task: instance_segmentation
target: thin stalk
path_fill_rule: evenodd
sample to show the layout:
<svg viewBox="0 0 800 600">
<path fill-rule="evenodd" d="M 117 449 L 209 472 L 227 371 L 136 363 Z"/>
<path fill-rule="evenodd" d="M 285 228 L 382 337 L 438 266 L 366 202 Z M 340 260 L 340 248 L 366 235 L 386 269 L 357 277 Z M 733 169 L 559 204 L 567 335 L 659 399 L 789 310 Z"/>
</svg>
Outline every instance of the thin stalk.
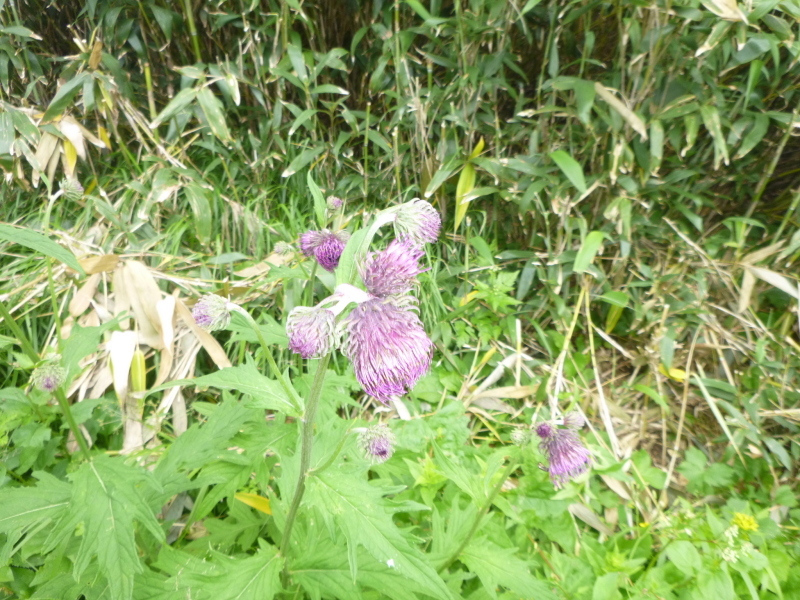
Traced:
<svg viewBox="0 0 800 600">
<path fill-rule="evenodd" d="M 344 445 L 348 438 L 350 430 L 343 435 L 336 448 L 329 458 L 324 464 L 309 471 L 309 474 L 317 476 L 332 465 L 335 461 L 344 446 Z"/>
<path fill-rule="evenodd" d="M 517 468 L 518 463 L 515 455 L 511 459 L 503 472 L 499 480 L 488 496 L 484 505 L 476 516 L 472 526 L 464 539 L 455 552 L 438 568 L 437 572 L 441 573 L 447 569 L 452 563 L 456 561 L 480 527 L 485 516 L 502 487 L 513 471 Z"/>
<path fill-rule="evenodd" d="M 298 394 L 285 378 L 274 359 L 272 352 L 254 318 L 244 309 L 232 303 L 229 306 L 230 310 L 234 310 L 245 318 L 251 326 L 260 343 L 272 373 L 296 408 L 298 412 L 302 410 L 302 402 Z"/>
<path fill-rule="evenodd" d="M 301 454 L 300 468 L 296 488 L 287 516 L 280 548 L 280 555 L 286 558 L 291 537 L 291 533 L 304 492 L 312 453 L 314 420 L 318 406 L 325 374 L 331 356 L 326 354 L 319 362 L 309 395 L 306 404 L 302 427 Z M 281 578 L 285 584 L 288 580 L 288 562 L 285 562 Z"/>
<path fill-rule="evenodd" d="M 85 459 L 90 461 L 91 457 L 89 447 L 72 414 L 70 406 L 63 389 L 59 388 L 55 393 L 56 398 L 63 413 L 65 419 L 77 442 Z M 0 301 L 0 315 L 15 335 L 25 353 L 35 365 L 40 359 L 38 354 L 22 330 L 13 318 L 6 306 L 4 302 Z"/>
<path fill-rule="evenodd" d="M 184 12 L 191 38 L 196 61 L 198 63 L 203 63 L 200 50 L 198 33 L 197 31 L 191 4 L 191 0 L 184 0 Z"/>
</svg>

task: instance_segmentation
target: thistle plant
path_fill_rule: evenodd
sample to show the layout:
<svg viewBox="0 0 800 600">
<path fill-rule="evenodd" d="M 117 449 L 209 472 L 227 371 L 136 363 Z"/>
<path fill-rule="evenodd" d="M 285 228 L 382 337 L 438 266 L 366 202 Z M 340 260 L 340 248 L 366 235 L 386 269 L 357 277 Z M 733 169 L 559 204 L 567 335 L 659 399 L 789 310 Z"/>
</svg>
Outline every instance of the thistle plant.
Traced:
<svg viewBox="0 0 800 600">
<path fill-rule="evenodd" d="M 549 464 L 548 470 L 552 483 L 556 489 L 560 489 L 570 480 L 587 471 L 591 461 L 591 455 L 582 442 L 577 432 L 584 425 L 584 418 L 578 413 L 570 413 L 564 419 L 565 428 L 559 428 L 550 422 L 541 422 L 535 428 L 535 432 L 541 440 L 539 447 L 543 454 L 547 457 Z"/>
</svg>

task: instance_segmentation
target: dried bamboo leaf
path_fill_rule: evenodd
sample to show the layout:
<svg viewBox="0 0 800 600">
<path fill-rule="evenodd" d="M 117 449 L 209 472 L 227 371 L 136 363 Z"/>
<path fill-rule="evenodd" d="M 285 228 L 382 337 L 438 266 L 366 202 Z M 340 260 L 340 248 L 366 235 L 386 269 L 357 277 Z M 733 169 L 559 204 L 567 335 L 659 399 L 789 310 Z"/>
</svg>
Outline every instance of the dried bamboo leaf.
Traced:
<svg viewBox="0 0 800 600">
<path fill-rule="evenodd" d="M 69 304 L 68 310 L 71 316 L 76 317 L 82 314 L 88 309 L 95 294 L 100 281 L 100 274 L 92 274 L 87 280 L 75 293 Z"/>
<path fill-rule="evenodd" d="M 65 116 L 56 126 L 61 132 L 72 144 L 79 158 L 86 161 L 86 150 L 84 137 L 79 124 L 75 119 L 69 116 Z"/>
<path fill-rule="evenodd" d="M 800 289 L 797 282 L 793 281 L 782 275 L 776 272 L 766 269 L 749 265 L 745 265 L 745 269 L 750 272 L 756 277 L 783 291 L 796 299 L 800 299 Z"/>
<path fill-rule="evenodd" d="M 106 254 L 108 255 L 94 256 L 80 259 L 79 262 L 87 274 L 92 274 L 104 272 L 109 272 L 115 270 L 120 260 L 120 256 L 113 254 Z"/>
<path fill-rule="evenodd" d="M 641 138 L 646 141 L 648 138 L 647 129 L 642 119 L 631 110 L 611 92 L 598 82 L 595 82 L 595 91 L 602 99 L 619 113 L 623 118 L 636 132 L 640 134 Z"/>
<path fill-rule="evenodd" d="M 124 262 L 115 273 L 121 273 L 120 281 L 115 277 L 115 293 L 119 294 L 122 290 L 126 294 L 130 307 L 136 318 L 136 324 L 140 337 L 140 342 L 156 349 L 163 348 L 160 319 L 155 304 L 161 299 L 162 294 L 149 269 L 141 262 L 129 260 Z"/>
<path fill-rule="evenodd" d="M 756 279 L 753 273 L 749 270 L 745 268 L 743 275 L 740 291 L 737 312 L 742 313 L 746 311 L 749 306 Z"/>
</svg>

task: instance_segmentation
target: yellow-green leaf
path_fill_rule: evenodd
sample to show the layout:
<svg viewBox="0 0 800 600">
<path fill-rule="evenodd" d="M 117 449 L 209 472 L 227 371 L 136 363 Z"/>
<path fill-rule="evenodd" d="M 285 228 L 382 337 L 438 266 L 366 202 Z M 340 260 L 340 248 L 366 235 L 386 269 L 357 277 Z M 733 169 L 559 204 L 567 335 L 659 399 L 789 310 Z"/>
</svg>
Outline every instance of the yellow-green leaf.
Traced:
<svg viewBox="0 0 800 600">
<path fill-rule="evenodd" d="M 242 493 L 244 492 L 235 494 L 236 499 L 253 508 L 268 515 L 272 515 L 270 500 L 268 498 L 252 493 Z"/>
<path fill-rule="evenodd" d="M 472 152 L 469 156 L 469 160 L 473 160 L 479 156 L 483 150 L 485 146 L 485 142 L 483 137 L 482 137 Z"/>
<path fill-rule="evenodd" d="M 463 168 L 459 177 L 456 193 L 456 200 L 455 223 L 454 229 L 457 230 L 462 221 L 465 216 L 469 199 L 465 200 L 465 196 L 471 192 L 474 188 L 476 177 L 475 169 L 471 163 L 466 163 Z"/>
</svg>

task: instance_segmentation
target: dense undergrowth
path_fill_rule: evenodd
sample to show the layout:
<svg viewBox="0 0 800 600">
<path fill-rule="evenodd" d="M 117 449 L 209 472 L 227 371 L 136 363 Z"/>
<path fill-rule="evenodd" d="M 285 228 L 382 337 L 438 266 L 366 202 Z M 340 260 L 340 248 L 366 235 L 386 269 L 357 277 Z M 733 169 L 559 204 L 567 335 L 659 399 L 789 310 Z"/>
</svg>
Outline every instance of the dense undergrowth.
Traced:
<svg viewBox="0 0 800 600">
<path fill-rule="evenodd" d="M 800 257 L 800 118 L 800 4 L 795 0 L 572 1 L 538 0 L 263 0 L 259 1 L 95 0 L 84 2 L 0 2 L 0 165 L 3 169 L 0 398 L 0 593 L 19 598 L 496 598 L 645 599 L 800 598 L 797 475 L 800 379 L 797 262 Z M 442 236 L 427 248 L 418 290 L 420 316 L 435 345 L 432 369 L 400 403 L 387 407 L 363 394 L 345 357 L 303 360 L 288 351 L 284 325 L 291 309 L 320 301 L 341 281 L 297 253 L 274 252 L 277 244 L 326 226 L 358 233 L 376 213 L 417 197 L 429 200 L 443 217 Z M 513 432 L 579 411 L 590 421 L 580 434 L 592 454 L 592 469 L 555 491 L 536 442 L 515 446 Z M 305 492 L 289 540 L 284 535 L 301 463 L 302 401 L 322 392 Z M 236 313 L 227 329 L 211 335 L 195 326 L 189 307 L 208 291 L 230 298 L 258 322 Z M 375 465 L 362 456 L 352 430 L 387 422 L 397 439 L 392 459 Z M 67 381 L 55 395 L 34 388 L 30 373 L 44 362 L 65 368 Z M 326 212 L 328 194 L 346 201 L 340 212 Z"/>
</svg>

